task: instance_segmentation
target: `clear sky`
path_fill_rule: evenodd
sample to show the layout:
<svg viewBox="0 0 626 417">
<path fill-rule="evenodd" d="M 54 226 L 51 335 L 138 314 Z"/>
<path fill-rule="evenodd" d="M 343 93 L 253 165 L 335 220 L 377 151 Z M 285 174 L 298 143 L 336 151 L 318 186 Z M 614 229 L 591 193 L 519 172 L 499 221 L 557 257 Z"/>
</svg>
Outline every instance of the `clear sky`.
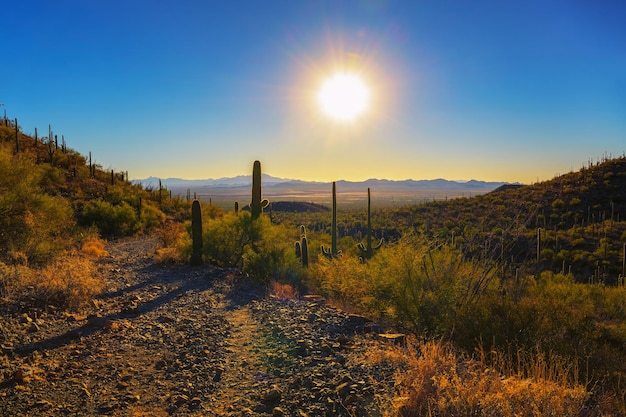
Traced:
<svg viewBox="0 0 626 417">
<path fill-rule="evenodd" d="M 159 177 L 214 178 L 250 173 L 254 159 L 262 160 L 264 172 L 274 176 L 307 180 L 422 179 L 472 179 L 530 183 L 574 170 L 605 155 L 621 156 L 626 149 L 626 4 L 621 0 L 592 1 L 370 0 L 339 1 L 291 0 L 167 0 L 9 0 L 0 9 L 2 56 L 0 63 L 0 102 L 10 118 L 16 117 L 25 132 L 47 134 L 48 124 L 76 150 L 93 156 L 104 168 L 129 171 L 131 178 Z M 315 98 L 324 79 L 338 70 L 357 71 L 371 91 L 368 111 L 352 122 L 337 122 L 322 113 Z"/>
</svg>

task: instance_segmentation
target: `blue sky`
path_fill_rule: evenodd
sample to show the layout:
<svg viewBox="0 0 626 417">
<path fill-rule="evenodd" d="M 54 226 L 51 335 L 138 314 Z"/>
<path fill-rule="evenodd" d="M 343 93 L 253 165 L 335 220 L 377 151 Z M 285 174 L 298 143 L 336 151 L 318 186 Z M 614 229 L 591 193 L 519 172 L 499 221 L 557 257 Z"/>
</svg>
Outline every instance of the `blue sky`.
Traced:
<svg viewBox="0 0 626 417">
<path fill-rule="evenodd" d="M 401 1 L 385 0 L 313 1 L 295 0 L 245 1 L 21 0 L 2 5 L 3 57 L 0 61 L 0 102 L 10 118 L 16 117 L 25 132 L 47 132 L 48 124 L 76 150 L 91 154 L 105 168 L 129 171 L 131 178 L 159 177 L 210 178 L 248 174 L 255 159 L 262 160 L 264 172 L 275 176 L 308 180 L 421 179 L 473 179 L 530 183 L 573 170 L 604 155 L 621 156 L 626 148 L 626 4 L 622 1 Z M 360 72 L 371 90 L 371 107 L 362 117 L 351 123 L 339 123 L 323 115 L 314 100 L 323 78 L 345 68 Z"/>
</svg>

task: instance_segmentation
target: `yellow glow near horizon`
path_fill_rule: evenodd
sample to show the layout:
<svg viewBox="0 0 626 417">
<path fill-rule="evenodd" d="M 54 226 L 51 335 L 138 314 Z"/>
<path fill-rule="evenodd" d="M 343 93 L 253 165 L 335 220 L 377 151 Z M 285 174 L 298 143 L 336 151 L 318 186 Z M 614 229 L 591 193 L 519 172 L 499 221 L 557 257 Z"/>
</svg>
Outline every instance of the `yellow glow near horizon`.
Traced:
<svg viewBox="0 0 626 417">
<path fill-rule="evenodd" d="M 352 121 L 361 115 L 367 110 L 370 100 L 370 91 L 361 77 L 355 73 L 343 72 L 338 72 L 324 80 L 317 94 L 318 104 L 323 113 L 339 121 Z"/>
</svg>

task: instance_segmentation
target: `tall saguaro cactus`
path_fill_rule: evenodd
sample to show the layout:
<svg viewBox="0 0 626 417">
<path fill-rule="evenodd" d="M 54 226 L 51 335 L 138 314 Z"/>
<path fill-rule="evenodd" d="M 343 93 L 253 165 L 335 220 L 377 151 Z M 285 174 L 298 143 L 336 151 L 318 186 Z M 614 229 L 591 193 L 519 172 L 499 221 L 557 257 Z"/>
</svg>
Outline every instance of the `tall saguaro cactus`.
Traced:
<svg viewBox="0 0 626 417">
<path fill-rule="evenodd" d="M 309 264 L 308 253 L 308 243 L 306 235 L 306 228 L 303 224 L 300 227 L 301 232 L 301 236 L 300 240 L 295 242 L 295 248 L 296 256 L 301 259 L 301 263 L 304 268 L 307 268 Z"/>
<path fill-rule="evenodd" d="M 331 248 L 324 248 L 324 245 L 321 246 L 321 250 L 323 254 L 330 258 L 337 256 L 340 252 L 337 248 L 337 215 L 336 210 L 337 206 L 336 195 L 336 184 L 334 181 L 332 184 L 332 212 L 331 235 Z"/>
<path fill-rule="evenodd" d="M 374 250 L 379 249 L 382 245 L 384 239 L 381 239 L 376 246 L 372 246 L 372 241 L 371 218 L 371 208 L 370 189 L 368 186 L 367 193 L 367 229 L 366 244 L 360 243 L 356 246 L 361 250 L 364 259 L 369 259 L 373 256 Z"/>
<path fill-rule="evenodd" d="M 18 121 L 16 117 L 15 120 L 15 137 L 16 153 L 19 153 L 20 151 L 19 134 L 19 130 Z"/>
<path fill-rule="evenodd" d="M 192 248 L 191 265 L 198 265 L 202 264 L 202 218 L 201 207 L 200 203 L 197 199 L 192 202 Z"/>
<path fill-rule="evenodd" d="M 250 205 L 252 217 L 254 219 L 259 218 L 264 208 L 267 207 L 269 203 L 269 199 L 262 199 L 261 174 L 261 164 L 258 160 L 254 162 L 253 166 L 252 183 L 252 200 Z"/>
<path fill-rule="evenodd" d="M 537 256 L 537 262 L 540 262 L 541 252 L 541 228 L 537 228 L 536 248 Z"/>
</svg>

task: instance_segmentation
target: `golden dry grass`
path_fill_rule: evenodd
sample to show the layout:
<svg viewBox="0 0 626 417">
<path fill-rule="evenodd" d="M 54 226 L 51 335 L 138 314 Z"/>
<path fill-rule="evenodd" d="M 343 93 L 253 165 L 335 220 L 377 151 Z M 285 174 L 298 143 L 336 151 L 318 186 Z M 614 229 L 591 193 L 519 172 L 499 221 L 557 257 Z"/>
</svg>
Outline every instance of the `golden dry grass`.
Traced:
<svg viewBox="0 0 626 417">
<path fill-rule="evenodd" d="M 28 299 L 45 308 L 50 305 L 70 310 L 78 310 L 87 304 L 92 298 L 103 290 L 104 285 L 97 275 L 96 269 L 92 261 L 86 258 L 77 256 L 68 256 L 59 259 L 39 269 L 33 269 L 22 266 L 8 266 L 0 263 L 0 279 L 3 296 L 9 299 Z"/>
<path fill-rule="evenodd" d="M 81 248 L 81 252 L 85 255 L 97 258 L 107 256 L 110 254 L 105 250 L 106 245 L 106 241 L 98 237 L 90 237 L 83 240 Z"/>
<path fill-rule="evenodd" d="M 439 417 L 468 415 L 486 417 L 547 416 L 577 416 L 581 411 L 588 396 L 584 387 L 571 382 L 571 371 L 565 362 L 551 361 L 540 355 L 523 357 L 522 371 L 509 375 L 496 368 L 487 366 L 485 361 L 469 359 L 454 351 L 449 344 L 438 342 L 419 343 L 412 341 L 405 347 L 371 347 L 363 360 L 368 363 L 386 362 L 396 364 L 400 370 L 396 375 L 398 394 L 393 400 L 393 405 L 386 415 Z M 509 363 L 507 369 L 512 369 Z"/>
<path fill-rule="evenodd" d="M 155 252 L 154 258 L 157 263 L 164 264 L 171 264 L 181 262 L 183 261 L 183 257 L 181 256 L 180 251 L 176 248 L 166 247 L 164 248 L 157 248 Z"/>
<path fill-rule="evenodd" d="M 168 222 L 158 229 L 155 232 L 160 241 L 160 247 L 156 249 L 154 258 L 157 263 L 166 264 L 185 262 L 188 256 L 184 249 L 190 239 L 185 229 L 184 225 L 180 223 Z"/>
<path fill-rule="evenodd" d="M 293 300 L 298 299 L 299 295 L 298 290 L 293 287 L 292 285 L 275 282 L 270 282 L 270 295 L 276 298 L 281 299 Z"/>
</svg>

